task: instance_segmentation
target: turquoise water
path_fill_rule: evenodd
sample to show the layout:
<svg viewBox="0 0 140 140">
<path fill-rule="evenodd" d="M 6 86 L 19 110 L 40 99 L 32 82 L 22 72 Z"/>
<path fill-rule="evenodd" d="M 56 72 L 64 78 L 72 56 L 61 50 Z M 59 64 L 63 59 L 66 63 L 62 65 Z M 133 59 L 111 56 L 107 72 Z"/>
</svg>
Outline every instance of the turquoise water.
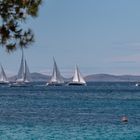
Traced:
<svg viewBox="0 0 140 140">
<path fill-rule="evenodd" d="M 31 86 L 25 87 L 16 87 L 0 86 L 0 140 L 140 140 L 140 87 L 134 87 L 135 83 L 90 83 L 85 87 L 70 87 L 66 86 L 62 87 L 45 87 L 44 84 L 46 83 L 35 83 Z M 121 117 L 125 114 L 129 119 L 128 123 L 121 123 Z"/>
</svg>

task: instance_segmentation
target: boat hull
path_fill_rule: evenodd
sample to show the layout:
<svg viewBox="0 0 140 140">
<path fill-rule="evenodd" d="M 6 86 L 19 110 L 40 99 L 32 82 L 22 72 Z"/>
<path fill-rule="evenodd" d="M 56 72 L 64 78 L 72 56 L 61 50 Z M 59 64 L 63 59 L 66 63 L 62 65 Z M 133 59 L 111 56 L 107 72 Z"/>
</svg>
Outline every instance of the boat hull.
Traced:
<svg viewBox="0 0 140 140">
<path fill-rule="evenodd" d="M 63 86 L 65 84 L 63 83 L 47 83 L 46 86 Z"/>
<path fill-rule="evenodd" d="M 72 82 L 67 84 L 70 86 L 86 86 L 86 84 L 84 83 L 80 83 Z"/>
<path fill-rule="evenodd" d="M 24 83 L 19 82 L 21 83 L 12 83 L 8 85 L 11 87 L 26 87 L 31 85 L 31 83 L 27 83 L 23 82 Z"/>
<path fill-rule="evenodd" d="M 9 84 L 9 82 L 0 82 L 0 85 L 5 85 Z"/>
</svg>

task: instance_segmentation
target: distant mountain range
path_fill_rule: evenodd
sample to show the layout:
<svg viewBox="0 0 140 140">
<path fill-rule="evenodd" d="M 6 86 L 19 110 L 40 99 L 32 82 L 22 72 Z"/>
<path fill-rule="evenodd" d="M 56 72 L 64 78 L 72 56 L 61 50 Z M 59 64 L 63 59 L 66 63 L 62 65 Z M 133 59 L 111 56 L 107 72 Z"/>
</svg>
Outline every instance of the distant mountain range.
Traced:
<svg viewBox="0 0 140 140">
<path fill-rule="evenodd" d="M 85 80 L 88 81 L 101 81 L 106 82 L 104 81 L 111 82 L 133 82 L 140 81 L 140 76 L 130 75 L 117 75 L 103 74 L 92 74 L 94 75 L 89 75 L 85 77 Z"/>
<path fill-rule="evenodd" d="M 140 76 L 128 75 L 118 75 L 102 74 L 92 74 L 94 75 L 89 75 L 85 77 L 85 80 L 89 82 L 95 81 L 96 82 L 128 82 L 126 81 L 130 82 L 133 82 L 140 81 Z M 50 78 L 50 76 L 38 73 L 31 73 L 32 80 L 35 81 L 45 81 L 47 82 Z M 16 76 L 13 76 L 9 78 L 10 81 L 14 81 L 16 80 Z M 69 81 L 73 78 L 64 78 L 65 81 Z"/>
</svg>

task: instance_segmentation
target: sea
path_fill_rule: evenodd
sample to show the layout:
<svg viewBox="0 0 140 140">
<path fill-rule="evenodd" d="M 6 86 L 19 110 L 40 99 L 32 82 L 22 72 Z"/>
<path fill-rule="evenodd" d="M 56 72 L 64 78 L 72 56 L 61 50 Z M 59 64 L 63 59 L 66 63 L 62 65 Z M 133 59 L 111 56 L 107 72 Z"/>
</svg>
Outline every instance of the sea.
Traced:
<svg viewBox="0 0 140 140">
<path fill-rule="evenodd" d="M 140 140 L 140 87 L 136 87 L 134 82 L 96 82 L 90 83 L 86 86 L 45 86 L 45 82 L 36 82 L 32 84 L 25 87 L 11 87 L 7 85 L 0 85 L 0 140 Z M 122 122 L 121 119 L 123 116 L 127 116 L 129 122 Z"/>
</svg>

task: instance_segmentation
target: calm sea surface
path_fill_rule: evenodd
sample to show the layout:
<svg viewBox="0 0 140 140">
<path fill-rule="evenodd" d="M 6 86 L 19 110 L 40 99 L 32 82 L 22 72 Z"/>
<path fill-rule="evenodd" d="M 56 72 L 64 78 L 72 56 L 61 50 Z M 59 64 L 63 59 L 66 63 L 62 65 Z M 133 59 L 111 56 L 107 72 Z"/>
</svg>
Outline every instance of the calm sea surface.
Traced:
<svg viewBox="0 0 140 140">
<path fill-rule="evenodd" d="M 135 87 L 135 83 L 102 83 L 89 83 L 89 85 L 84 87 L 72 87 L 68 86 L 58 87 L 46 87 L 44 83 L 35 83 L 31 86 L 27 87 L 16 87 L 0 86 L 0 140 L 140 140 L 140 87 Z M 124 114 L 128 116 L 129 122 L 127 123 L 121 123 L 121 118 Z"/>
</svg>

